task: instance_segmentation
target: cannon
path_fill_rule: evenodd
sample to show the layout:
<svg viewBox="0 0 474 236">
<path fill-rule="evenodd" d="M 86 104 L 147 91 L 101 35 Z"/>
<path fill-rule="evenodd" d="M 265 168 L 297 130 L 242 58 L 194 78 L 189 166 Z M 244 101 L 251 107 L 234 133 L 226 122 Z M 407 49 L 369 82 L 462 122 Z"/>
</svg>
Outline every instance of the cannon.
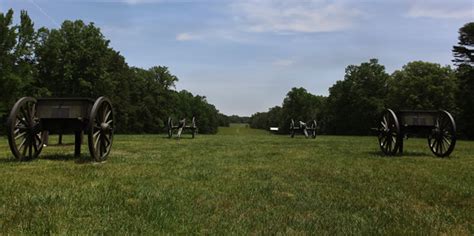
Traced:
<svg viewBox="0 0 474 236">
<path fill-rule="evenodd" d="M 106 160 L 111 150 L 114 131 L 114 114 L 112 104 L 108 98 L 104 97 L 100 97 L 96 100 L 88 98 L 41 98 L 23 97 L 16 102 L 11 111 L 7 121 L 7 133 L 9 145 L 12 153 L 15 158 L 20 161 L 26 161 L 34 159 L 38 157 L 44 146 L 44 132 L 61 134 L 70 133 L 75 133 L 75 149 L 74 153 L 76 157 L 80 156 L 82 140 L 82 134 L 86 133 L 88 137 L 88 145 L 91 157 L 99 162 Z"/>
<path fill-rule="evenodd" d="M 290 127 L 289 129 L 290 133 L 290 137 L 292 138 L 294 137 L 296 133 L 300 133 L 304 134 L 306 138 L 310 135 L 313 139 L 316 138 L 317 123 L 316 120 L 313 120 L 307 123 L 300 121 L 296 125 L 293 119 L 291 119 L 290 123 Z"/>
<path fill-rule="evenodd" d="M 174 131 L 177 130 L 177 137 L 180 138 L 183 131 L 189 131 L 194 139 L 197 132 L 197 128 L 198 129 L 196 125 L 195 117 L 192 117 L 192 120 L 190 125 L 186 125 L 186 119 L 179 120 L 178 124 L 176 126 L 174 123 L 173 119 L 169 116 L 167 124 L 167 128 L 168 138 L 172 138 Z"/>
<path fill-rule="evenodd" d="M 402 154 L 403 152 L 404 138 L 409 134 L 413 134 L 424 135 L 428 137 L 428 145 L 433 154 L 439 157 L 446 157 L 450 155 L 454 149 L 456 142 L 456 126 L 454 118 L 448 111 L 442 110 L 402 110 L 395 112 L 390 109 L 386 109 L 381 116 L 379 127 L 375 129 L 378 131 L 378 140 L 380 148 L 384 154 L 389 155 Z"/>
</svg>

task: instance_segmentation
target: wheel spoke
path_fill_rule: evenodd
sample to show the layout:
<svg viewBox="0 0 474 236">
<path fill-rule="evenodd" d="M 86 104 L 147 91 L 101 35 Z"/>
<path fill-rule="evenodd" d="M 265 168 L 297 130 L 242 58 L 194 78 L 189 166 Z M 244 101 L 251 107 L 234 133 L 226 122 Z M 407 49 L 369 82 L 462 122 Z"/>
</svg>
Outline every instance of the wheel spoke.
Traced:
<svg viewBox="0 0 474 236">
<path fill-rule="evenodd" d="M 26 119 L 27 118 L 21 118 L 19 117 L 18 119 L 20 123 L 18 124 L 19 126 L 21 122 L 23 125 L 23 127 L 27 127 L 29 125 Z"/>
<path fill-rule="evenodd" d="M 24 146 L 26 142 L 26 139 L 28 138 L 25 137 L 20 144 L 19 148 L 18 146 L 18 151 L 20 151 Z"/>
<path fill-rule="evenodd" d="M 442 140 L 439 140 L 440 150 L 440 154 L 444 153 L 443 152 L 444 146 L 444 144 Z"/>
<path fill-rule="evenodd" d="M 106 104 L 105 103 L 100 107 L 102 107 L 100 111 L 101 123 L 106 122 L 106 114 L 108 109 L 106 108 L 108 108 Z"/>
<path fill-rule="evenodd" d="M 96 154 L 99 148 L 100 134 L 98 136 L 94 138 L 94 150 Z"/>
<path fill-rule="evenodd" d="M 388 141 L 388 137 L 385 136 L 384 141 L 382 143 L 382 148 L 384 152 L 387 152 L 387 148 L 388 144 L 387 146 Z"/>
<path fill-rule="evenodd" d="M 21 138 L 25 137 L 26 133 L 27 132 L 22 132 L 20 133 L 14 137 L 15 140 Z"/>
<path fill-rule="evenodd" d="M 32 144 L 34 143 L 30 142 L 28 144 L 28 156 L 30 160 L 33 156 L 33 152 L 32 151 L 33 149 Z"/>
<path fill-rule="evenodd" d="M 111 108 L 110 110 L 109 108 L 105 116 L 104 121 L 105 122 L 107 122 L 109 117 L 110 117 L 110 116 L 112 112 Z"/>
<path fill-rule="evenodd" d="M 20 111 L 19 115 L 20 115 L 22 116 L 18 117 L 22 123 L 23 123 L 27 126 L 28 126 L 30 121 L 29 122 L 29 117 L 26 112 L 23 106 L 22 108 L 21 106 Z"/>
<path fill-rule="evenodd" d="M 39 133 L 35 135 L 35 138 L 38 142 L 38 147 L 42 147 L 40 146 L 43 145 L 43 140 L 41 138 L 41 134 Z"/>
<path fill-rule="evenodd" d="M 390 151 L 391 151 L 392 147 L 392 138 L 390 135 L 387 140 L 387 150 Z"/>
<path fill-rule="evenodd" d="M 439 153 L 440 153 L 441 146 L 439 141 L 440 140 L 436 139 L 436 145 L 437 143 L 436 148 L 436 152 Z"/>
<path fill-rule="evenodd" d="M 110 137 L 109 139 L 108 135 L 104 135 L 105 141 L 108 143 L 105 145 L 109 146 L 111 142 Z"/>
<path fill-rule="evenodd" d="M 449 146 L 447 147 L 451 146 L 451 140 L 445 137 L 442 137 L 443 142 L 447 144 Z"/>
<path fill-rule="evenodd" d="M 21 110 L 21 114 L 24 120 L 29 123 L 29 119 L 28 112 L 29 111 L 25 110 L 25 107 L 21 107 L 20 110 Z"/>
<path fill-rule="evenodd" d="M 387 136 L 385 138 L 384 144 L 383 142 L 383 146 L 386 153 L 388 151 L 389 143 L 390 142 L 389 139 L 391 137 Z"/>
<path fill-rule="evenodd" d="M 100 133 L 102 131 L 99 130 L 97 131 L 93 134 L 94 139 L 96 139 Z"/>
<path fill-rule="evenodd" d="M 383 145 L 386 139 L 386 138 L 382 133 L 380 134 L 379 135 L 379 142 L 380 146 L 384 146 Z"/>
<path fill-rule="evenodd" d="M 23 146 L 23 150 L 22 155 L 25 156 L 26 156 L 27 150 L 28 149 L 27 138 L 24 140 Z"/>
<path fill-rule="evenodd" d="M 101 159 L 106 152 L 106 150 L 105 139 L 103 137 L 105 137 L 105 135 L 103 135 L 101 140 L 100 144 L 101 143 L 100 155 Z"/>
</svg>

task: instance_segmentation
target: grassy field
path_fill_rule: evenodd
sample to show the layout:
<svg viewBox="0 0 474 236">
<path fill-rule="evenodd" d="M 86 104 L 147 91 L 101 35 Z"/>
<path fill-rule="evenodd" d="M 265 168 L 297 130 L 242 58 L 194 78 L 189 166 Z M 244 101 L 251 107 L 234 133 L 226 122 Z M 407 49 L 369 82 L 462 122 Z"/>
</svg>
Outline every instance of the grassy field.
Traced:
<svg viewBox="0 0 474 236">
<path fill-rule="evenodd" d="M 276 233 L 293 234 L 304 233 L 315 234 L 433 234 L 474 235 L 474 142 L 460 141 L 451 157 L 443 159 L 434 157 L 429 150 L 425 139 L 411 139 L 406 142 L 404 157 L 385 157 L 380 155 L 375 137 L 319 136 L 316 140 L 275 135 L 235 125 L 220 130 L 218 135 L 201 135 L 194 139 L 169 140 L 162 135 L 116 135 L 111 155 L 106 163 L 96 164 L 89 160 L 87 146 L 83 145 L 84 158 L 80 159 L 73 158 L 73 146 L 46 147 L 38 160 L 22 163 L 12 161 L 6 138 L 0 138 L 0 234 L 44 233 L 65 234 L 141 233 L 146 234 L 166 233 L 237 234 L 259 233 L 272 234 Z"/>
</svg>

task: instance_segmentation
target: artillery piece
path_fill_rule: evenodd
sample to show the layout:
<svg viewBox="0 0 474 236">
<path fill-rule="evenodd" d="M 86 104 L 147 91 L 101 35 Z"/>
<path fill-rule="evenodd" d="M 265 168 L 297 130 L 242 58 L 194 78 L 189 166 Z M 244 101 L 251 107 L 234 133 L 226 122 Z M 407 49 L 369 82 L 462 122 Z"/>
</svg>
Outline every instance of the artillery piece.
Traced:
<svg viewBox="0 0 474 236">
<path fill-rule="evenodd" d="M 316 137 L 317 124 L 316 120 L 312 120 L 312 121 L 306 123 L 301 121 L 299 121 L 297 125 L 295 123 L 293 119 L 291 119 L 290 123 L 290 127 L 289 129 L 290 133 L 290 137 L 293 138 L 297 132 L 305 135 L 306 138 L 310 137 L 308 136 L 310 135 L 314 140 Z"/>
<path fill-rule="evenodd" d="M 397 152 L 401 154 L 403 153 L 403 146 L 404 138 L 407 134 L 412 133 L 420 134 L 428 136 L 428 145 L 433 154 L 439 157 L 446 157 L 450 155 L 454 149 L 456 142 L 456 125 L 454 119 L 450 113 L 444 110 L 434 111 L 436 110 L 402 110 L 395 112 L 391 109 L 387 109 L 383 112 L 379 126 L 377 129 L 378 135 L 379 146 L 384 154 L 389 155 L 395 155 Z"/>
<path fill-rule="evenodd" d="M 192 120 L 190 125 L 186 125 L 186 120 L 185 118 L 180 120 L 179 121 L 177 125 L 174 124 L 173 120 L 170 116 L 168 119 L 167 126 L 168 138 L 172 138 L 174 131 L 177 130 L 176 134 L 178 138 L 180 138 L 183 131 L 189 131 L 194 139 L 197 132 L 198 127 L 196 125 L 195 117 L 192 117 Z"/>
<path fill-rule="evenodd" d="M 68 133 L 75 133 L 75 157 L 80 156 L 83 132 L 86 132 L 88 136 L 88 145 L 91 157 L 98 161 L 105 161 L 110 152 L 112 144 L 114 129 L 114 116 L 112 104 L 109 99 L 105 97 L 101 97 L 95 100 L 88 98 L 41 98 L 37 99 L 30 97 L 23 97 L 16 102 L 11 111 L 7 121 L 7 133 L 9 145 L 12 153 L 15 158 L 20 161 L 25 161 L 37 158 L 42 150 L 44 145 L 44 139 L 43 132 L 50 132 L 63 134 Z"/>
</svg>

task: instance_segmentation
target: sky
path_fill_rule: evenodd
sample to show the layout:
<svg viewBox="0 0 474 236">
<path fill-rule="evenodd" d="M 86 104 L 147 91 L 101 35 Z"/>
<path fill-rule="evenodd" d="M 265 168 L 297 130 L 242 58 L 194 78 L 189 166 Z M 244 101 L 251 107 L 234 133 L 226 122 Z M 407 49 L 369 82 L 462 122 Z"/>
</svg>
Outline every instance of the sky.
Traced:
<svg viewBox="0 0 474 236">
<path fill-rule="evenodd" d="M 122 54 L 130 66 L 146 68 L 158 65 L 167 66 L 179 79 L 176 90 L 184 89 L 196 94 L 203 95 L 224 114 L 250 115 L 281 104 L 287 92 L 293 87 L 303 87 L 313 94 L 328 96 L 329 88 L 338 80 L 344 79 L 345 68 L 349 65 L 357 65 L 376 57 L 389 74 L 411 61 L 420 60 L 438 63 L 442 65 L 452 65 L 452 46 L 457 43 L 458 29 L 468 22 L 474 21 L 474 0 L 421 1 L 417 0 L 332 0 L 168 0 L 0 0 L 0 11 L 4 12 L 11 7 L 18 21 L 20 10 L 27 10 L 36 27 L 58 28 L 63 21 L 80 19 L 86 22 L 93 22 L 111 42 L 111 46 Z"/>
</svg>

